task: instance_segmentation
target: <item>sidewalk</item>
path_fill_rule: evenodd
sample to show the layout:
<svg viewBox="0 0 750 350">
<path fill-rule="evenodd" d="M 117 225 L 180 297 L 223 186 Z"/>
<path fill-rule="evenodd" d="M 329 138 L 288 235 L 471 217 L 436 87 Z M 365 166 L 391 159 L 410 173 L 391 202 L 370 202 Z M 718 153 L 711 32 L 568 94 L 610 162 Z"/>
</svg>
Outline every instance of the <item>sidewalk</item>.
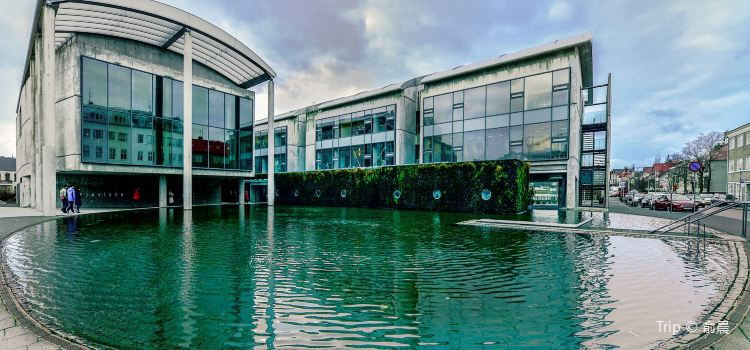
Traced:
<svg viewBox="0 0 750 350">
<path fill-rule="evenodd" d="M 43 212 L 34 209 L 14 207 L 0 206 L 0 218 L 38 217 L 43 217 Z M 82 208 L 80 213 L 64 213 L 58 209 L 56 213 L 55 217 L 64 217 L 78 215 L 120 211 L 124 211 L 144 209 L 154 209 L 150 207 L 145 207 L 134 209 L 126 208 Z"/>
<path fill-rule="evenodd" d="M 733 332 L 723 338 L 716 344 L 710 347 L 712 349 L 720 350 L 741 349 L 750 349 L 750 317 L 746 316 L 742 322 Z M 741 235 L 742 219 L 742 210 L 729 210 L 719 213 L 713 217 L 709 217 L 704 220 L 707 227 L 717 229 L 735 235 Z M 651 210 L 647 208 L 631 207 L 627 206 L 616 198 L 609 197 L 609 210 L 613 213 L 621 213 L 654 217 L 672 219 L 678 219 L 690 213 L 688 212 L 672 212 Z"/>
<path fill-rule="evenodd" d="M 22 321 L 10 311 L 6 305 L 13 305 L 14 301 L 12 301 L 7 293 L 0 293 L 0 349 L 62 349 L 61 347 L 44 339 L 37 333 L 22 324 Z M 30 209 L 11 207 L 0 207 L 0 240 L 4 239 L 9 235 L 26 227 L 40 223 L 51 219 L 51 217 L 43 217 L 37 212 Z M 5 279 L 0 277 L 0 283 L 5 284 Z M 7 291 L 7 287 L 3 285 L 0 288 Z M 15 214 L 15 218 L 10 216 Z"/>
</svg>

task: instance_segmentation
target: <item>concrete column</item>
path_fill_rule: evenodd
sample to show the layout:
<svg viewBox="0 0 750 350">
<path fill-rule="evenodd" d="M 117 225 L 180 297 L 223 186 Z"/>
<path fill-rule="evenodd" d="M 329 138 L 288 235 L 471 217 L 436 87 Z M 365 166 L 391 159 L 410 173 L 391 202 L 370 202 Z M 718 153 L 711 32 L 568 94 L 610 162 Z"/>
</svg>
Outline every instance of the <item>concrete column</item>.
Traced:
<svg viewBox="0 0 750 350">
<path fill-rule="evenodd" d="M 274 155 L 275 140 L 274 119 L 274 84 L 273 80 L 269 80 L 268 83 L 268 206 L 274 206 L 275 196 L 275 188 L 274 177 L 275 169 L 274 162 L 275 164 Z"/>
<path fill-rule="evenodd" d="M 42 81 L 42 65 L 41 54 L 35 54 L 34 61 L 33 87 L 32 107 L 33 113 L 32 117 L 33 123 L 33 134 L 31 142 L 33 149 L 33 158 L 31 164 L 30 195 L 30 207 L 40 211 L 42 210 L 42 177 L 41 166 L 42 162 L 41 158 L 42 150 L 42 97 L 41 99 L 42 91 L 41 87 Z M 41 53 L 41 38 L 34 39 L 34 52 Z"/>
<path fill-rule="evenodd" d="M 41 208 L 44 216 L 54 216 L 56 211 L 57 186 L 56 181 L 56 152 L 57 148 L 56 141 L 55 92 L 55 8 L 48 6 L 43 6 L 42 15 L 43 19 L 42 26 L 42 41 L 41 45 L 42 65 L 42 146 L 42 162 L 41 166 L 42 178 L 42 203 Z"/>
<path fill-rule="evenodd" d="M 160 175 L 159 178 L 159 207 L 163 207 L 161 208 L 167 207 L 168 203 L 167 202 L 167 182 L 166 175 Z"/>
<path fill-rule="evenodd" d="M 220 180 L 216 180 L 209 182 L 210 190 L 209 204 L 221 204 L 222 202 L 221 193 L 222 195 L 222 184 Z"/>
<path fill-rule="evenodd" d="M 240 179 L 239 184 L 239 201 L 240 205 L 242 205 L 246 204 L 245 197 L 245 192 L 246 190 L 245 185 L 245 181 L 244 179 Z"/>
<path fill-rule="evenodd" d="M 191 210 L 193 202 L 192 185 L 192 37 L 189 29 L 184 35 L 183 72 L 183 167 L 183 202 L 185 210 Z"/>
</svg>

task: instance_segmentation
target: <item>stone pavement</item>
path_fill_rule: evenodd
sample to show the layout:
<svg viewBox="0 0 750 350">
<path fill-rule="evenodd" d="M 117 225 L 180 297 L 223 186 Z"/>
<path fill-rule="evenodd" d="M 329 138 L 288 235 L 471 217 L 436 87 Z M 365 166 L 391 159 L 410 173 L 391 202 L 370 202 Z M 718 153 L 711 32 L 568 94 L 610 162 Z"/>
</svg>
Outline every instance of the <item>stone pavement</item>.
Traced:
<svg viewBox="0 0 750 350">
<path fill-rule="evenodd" d="M 19 318 L 9 311 L 6 305 L 11 305 L 14 301 L 8 299 L 7 293 L 0 293 L 0 339 L 0 349 L 63 349 L 59 346 L 46 340 L 41 336 L 22 324 Z M 51 219 L 50 217 L 34 216 L 32 210 L 9 210 L 22 208 L 16 208 L 0 207 L 0 227 L 0 240 L 4 239 L 12 233 L 29 226 L 37 224 Z M 9 214 L 18 214 L 19 217 L 8 217 Z M 4 278 L 0 278 L 0 283 L 5 283 Z M 0 288 L 7 288 L 4 286 L 0 286 Z"/>
<path fill-rule="evenodd" d="M 721 350 L 750 349 L 750 315 L 745 315 L 744 319 L 734 331 L 715 344 L 711 346 L 711 349 Z M 741 210 L 727 210 L 716 215 L 705 219 L 706 226 L 728 233 L 736 235 L 740 234 L 742 222 L 741 214 Z M 617 199 L 610 197 L 609 204 L 609 211 L 615 213 L 622 213 L 663 218 L 672 219 L 677 219 L 689 213 L 659 211 L 651 210 L 647 208 L 629 207 L 624 204 Z"/>
</svg>

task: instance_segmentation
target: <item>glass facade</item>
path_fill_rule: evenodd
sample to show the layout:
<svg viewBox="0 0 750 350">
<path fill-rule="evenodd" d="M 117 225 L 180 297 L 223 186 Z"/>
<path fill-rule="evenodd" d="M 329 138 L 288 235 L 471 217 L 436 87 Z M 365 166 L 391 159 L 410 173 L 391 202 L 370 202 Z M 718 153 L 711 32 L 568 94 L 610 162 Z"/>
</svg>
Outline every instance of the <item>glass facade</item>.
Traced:
<svg viewBox="0 0 750 350">
<path fill-rule="evenodd" d="M 395 125 L 396 117 L 395 104 L 382 107 L 316 120 L 316 170 L 395 165 Z"/>
<path fill-rule="evenodd" d="M 82 56 L 81 61 L 82 115 L 81 140 L 82 162 L 154 166 L 183 167 L 183 82 Z M 190 142 L 193 152 L 193 168 L 201 168 L 252 170 L 252 125 L 253 115 L 252 100 L 193 85 L 193 122 L 192 126 L 193 138 Z"/>
<path fill-rule="evenodd" d="M 287 172 L 287 126 L 275 128 L 274 135 L 275 135 L 274 144 L 274 172 Z M 256 173 L 268 173 L 268 131 L 266 130 L 255 132 L 255 167 Z"/>
<path fill-rule="evenodd" d="M 606 207 L 607 191 L 607 149 L 608 107 L 609 85 L 606 84 L 582 89 L 583 111 L 581 138 L 582 139 L 580 180 L 579 189 L 579 205 L 587 207 Z"/>
<path fill-rule="evenodd" d="M 570 96 L 570 69 L 568 68 L 430 97 L 423 99 L 423 131 L 422 154 L 424 163 L 507 159 L 538 160 L 566 159 L 568 155 Z"/>
</svg>

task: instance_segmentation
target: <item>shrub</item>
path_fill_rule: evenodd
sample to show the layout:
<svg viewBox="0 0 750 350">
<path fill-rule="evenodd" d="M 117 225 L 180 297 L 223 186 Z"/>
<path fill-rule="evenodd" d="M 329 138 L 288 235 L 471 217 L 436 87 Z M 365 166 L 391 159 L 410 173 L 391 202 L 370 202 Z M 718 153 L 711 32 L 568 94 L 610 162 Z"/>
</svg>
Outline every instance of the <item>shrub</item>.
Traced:
<svg viewBox="0 0 750 350">
<path fill-rule="evenodd" d="M 528 164 L 518 160 L 490 161 L 430 164 L 332 170 L 276 174 L 277 204 L 394 208 L 424 210 L 495 213 L 516 213 L 526 210 L 533 195 L 529 187 L 529 168 Z M 490 191 L 490 197 L 487 201 L 481 197 L 484 189 Z M 432 193 L 436 190 L 440 190 L 440 199 L 434 199 Z M 400 190 L 400 197 L 396 199 L 393 193 Z M 346 192 L 342 198 L 342 191 Z"/>
</svg>

